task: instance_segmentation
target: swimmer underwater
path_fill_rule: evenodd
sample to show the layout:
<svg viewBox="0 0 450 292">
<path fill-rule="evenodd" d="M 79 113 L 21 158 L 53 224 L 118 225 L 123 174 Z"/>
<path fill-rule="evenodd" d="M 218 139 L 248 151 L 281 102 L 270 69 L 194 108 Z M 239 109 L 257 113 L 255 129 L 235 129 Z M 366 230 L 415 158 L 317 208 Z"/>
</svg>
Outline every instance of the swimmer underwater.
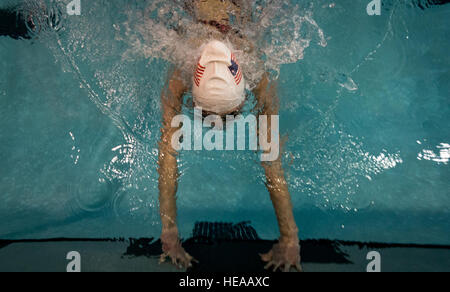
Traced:
<svg viewBox="0 0 450 292">
<path fill-rule="evenodd" d="M 208 114 L 214 114 L 223 117 L 227 115 L 238 115 L 245 102 L 245 78 L 231 47 L 239 49 L 245 53 L 249 53 L 255 50 L 255 46 L 238 31 L 231 27 L 231 17 L 244 24 L 250 21 L 250 15 L 244 15 L 242 8 L 246 0 L 186 0 L 186 10 L 191 13 L 198 23 L 203 24 L 209 31 L 208 39 L 192 39 L 202 51 L 196 70 L 186 79 L 179 68 L 174 68 L 167 81 L 167 85 L 161 95 L 161 100 L 163 116 L 158 160 L 160 213 L 162 224 L 161 240 L 163 253 L 160 258 L 160 263 L 169 258 L 174 265 L 185 268 L 191 267 L 196 260 L 185 251 L 180 240 L 177 224 L 176 196 L 179 178 L 176 152 L 172 145 L 172 136 L 180 129 L 171 127 L 172 120 L 181 113 L 184 95 L 192 90 L 195 106 L 200 107 Z M 262 261 L 266 262 L 266 269 L 281 270 L 287 272 L 293 269 L 301 272 L 300 257 L 300 246 L 297 227 L 294 217 L 291 199 L 284 173 L 280 156 L 273 161 L 261 163 L 266 175 L 266 185 L 275 210 L 281 236 L 278 243 L 266 254 L 261 255 Z M 35 26 L 29 14 L 18 13 L 13 10 L 0 10 L 0 36 L 8 36 L 15 39 L 30 39 L 29 30 L 35 31 Z M 252 91 L 257 99 L 255 110 L 259 115 L 271 116 L 278 115 L 279 107 L 275 84 L 269 80 L 269 74 L 265 73 Z M 260 135 L 271 135 L 271 122 L 269 118 L 266 133 L 262 134 L 259 126 Z M 48 16 L 46 21 L 53 21 Z"/>
<path fill-rule="evenodd" d="M 161 94 L 163 117 L 159 150 L 159 190 L 160 212 L 162 224 L 162 232 L 161 239 L 163 246 L 163 252 L 159 262 L 163 262 L 168 258 L 177 266 L 187 268 L 197 261 L 185 251 L 180 240 L 177 225 L 177 216 L 176 197 L 178 182 L 177 152 L 172 145 L 172 136 L 180 129 L 171 127 L 172 120 L 180 114 L 183 102 L 183 96 L 191 90 L 195 106 L 203 109 L 206 113 L 221 116 L 234 115 L 240 111 L 245 101 L 245 77 L 233 52 L 228 43 L 246 53 L 254 50 L 254 46 L 237 30 L 232 29 L 230 22 L 232 16 L 243 23 L 250 21 L 250 15 L 244 15 L 242 8 L 244 1 L 218 0 L 192 0 L 186 2 L 186 8 L 191 13 L 198 23 L 204 24 L 210 31 L 209 39 L 199 40 L 194 40 L 202 51 L 196 70 L 189 79 L 183 76 L 180 69 L 175 68 L 167 81 L 168 86 Z M 273 203 L 281 235 L 277 244 L 266 254 L 261 255 L 261 259 L 268 264 L 264 268 L 288 272 L 293 268 L 301 272 L 300 257 L 300 246 L 297 227 L 294 217 L 291 199 L 284 173 L 280 156 L 274 162 L 262 162 L 266 177 L 266 185 Z M 273 116 L 278 115 L 279 107 L 275 84 L 270 83 L 267 72 L 261 79 L 253 92 L 257 100 L 256 109 L 259 115 Z M 270 137 L 271 125 L 269 120 L 266 137 Z"/>
</svg>

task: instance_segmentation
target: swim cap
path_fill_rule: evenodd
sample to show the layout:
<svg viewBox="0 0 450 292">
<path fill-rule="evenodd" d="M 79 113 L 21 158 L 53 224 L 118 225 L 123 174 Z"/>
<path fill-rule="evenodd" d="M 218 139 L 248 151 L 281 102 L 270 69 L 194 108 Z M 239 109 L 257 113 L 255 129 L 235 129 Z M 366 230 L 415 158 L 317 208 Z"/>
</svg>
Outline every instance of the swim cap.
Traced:
<svg viewBox="0 0 450 292">
<path fill-rule="evenodd" d="M 229 113 L 237 109 L 245 101 L 245 81 L 243 77 L 242 71 L 234 55 L 231 51 L 224 43 L 215 40 L 207 44 L 203 49 L 193 80 L 193 94 L 195 106 L 200 107 L 207 111 L 221 115 Z"/>
</svg>

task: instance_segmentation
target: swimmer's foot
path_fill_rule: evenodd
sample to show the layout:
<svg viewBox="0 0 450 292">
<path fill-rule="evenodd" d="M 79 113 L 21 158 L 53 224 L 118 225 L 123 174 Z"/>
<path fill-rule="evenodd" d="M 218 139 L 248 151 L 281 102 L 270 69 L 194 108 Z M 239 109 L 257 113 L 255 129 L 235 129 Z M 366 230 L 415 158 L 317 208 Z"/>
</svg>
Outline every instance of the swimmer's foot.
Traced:
<svg viewBox="0 0 450 292">
<path fill-rule="evenodd" d="M 161 237 L 163 248 L 163 253 L 160 258 L 160 264 L 164 262 L 168 256 L 174 265 L 181 269 L 188 268 L 192 267 L 192 262 L 198 263 L 198 261 L 196 260 L 185 251 L 178 237 L 178 232 L 174 231 L 167 232 L 163 232 L 163 235 Z"/>
<path fill-rule="evenodd" d="M 272 266 L 275 273 L 279 269 L 285 272 L 290 272 L 291 268 L 295 268 L 298 272 L 302 272 L 302 268 L 300 264 L 300 246 L 298 242 L 296 243 L 281 243 L 275 244 L 270 252 L 266 254 L 260 255 L 262 260 L 268 263 L 265 267 L 265 269 L 270 269 Z"/>
</svg>

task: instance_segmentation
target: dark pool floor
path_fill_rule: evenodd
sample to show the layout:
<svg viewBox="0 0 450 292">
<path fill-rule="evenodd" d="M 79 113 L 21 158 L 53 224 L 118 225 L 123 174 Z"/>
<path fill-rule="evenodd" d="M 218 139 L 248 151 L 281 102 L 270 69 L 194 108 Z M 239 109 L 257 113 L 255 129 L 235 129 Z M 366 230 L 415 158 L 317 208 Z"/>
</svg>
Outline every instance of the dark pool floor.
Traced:
<svg viewBox="0 0 450 292">
<path fill-rule="evenodd" d="M 81 271 L 88 272 L 175 272 L 180 271 L 168 263 L 159 265 L 158 261 L 161 250 L 160 240 L 144 239 L 71 239 L 27 240 L 12 241 L 0 240 L 0 272 L 64 272 L 69 262 L 66 257 L 69 252 L 76 251 L 81 255 Z M 365 272 L 369 263 L 367 256 L 369 252 L 376 251 L 381 255 L 381 272 L 450 272 L 450 247 L 446 246 L 367 243 L 321 240 L 303 240 L 301 253 L 304 272 Z M 185 249 L 199 261 L 189 272 L 264 272 L 264 265 L 257 254 L 268 252 L 275 242 L 260 239 L 252 227 L 244 223 L 237 224 L 215 223 L 206 223 L 196 223 L 192 238 L 183 241 Z"/>
<path fill-rule="evenodd" d="M 78 251 L 81 256 L 81 272 L 178 272 L 176 268 L 169 264 L 158 264 L 159 240 L 147 246 L 148 239 L 132 241 L 137 245 L 130 248 L 130 241 L 91 241 L 70 240 L 18 242 L 3 243 L 3 248 L 0 249 L 0 272 L 65 272 L 68 261 L 65 256 L 71 251 Z M 355 243 L 344 243 L 325 241 L 304 241 L 302 253 L 303 257 L 303 268 L 305 272 L 365 272 L 368 264 L 366 257 L 370 251 L 378 251 L 381 255 L 381 271 L 386 272 L 450 272 L 450 249 L 442 247 L 420 247 L 398 246 L 391 247 L 379 245 L 373 246 Z M 225 242 L 213 244 L 186 242 L 186 249 L 201 262 L 188 271 L 190 272 L 263 272 L 263 264 L 258 257 L 258 253 L 268 251 L 273 242 L 269 241 L 256 241 L 254 242 Z"/>
</svg>

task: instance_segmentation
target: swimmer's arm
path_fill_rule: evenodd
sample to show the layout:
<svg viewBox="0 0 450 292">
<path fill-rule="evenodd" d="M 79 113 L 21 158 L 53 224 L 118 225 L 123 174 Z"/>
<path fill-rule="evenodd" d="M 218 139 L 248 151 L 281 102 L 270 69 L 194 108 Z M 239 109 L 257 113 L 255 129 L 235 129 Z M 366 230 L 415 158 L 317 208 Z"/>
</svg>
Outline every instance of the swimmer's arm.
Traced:
<svg viewBox="0 0 450 292">
<path fill-rule="evenodd" d="M 174 133 L 180 129 L 171 127 L 172 119 L 181 112 L 182 102 L 182 97 L 187 89 L 182 80 L 179 71 L 175 71 L 171 76 L 167 86 L 162 93 L 161 98 L 163 118 L 161 132 L 161 138 L 159 144 L 159 159 L 158 163 L 159 167 L 159 191 L 160 213 L 162 224 L 162 238 L 166 235 L 170 234 L 178 236 L 178 232 L 176 220 L 177 216 L 176 199 L 176 195 L 178 184 L 178 174 L 177 159 L 178 153 L 173 149 L 171 141 Z"/>
<path fill-rule="evenodd" d="M 293 213 L 293 208 L 287 182 L 284 175 L 284 171 L 282 167 L 281 157 L 280 155 L 274 162 L 262 162 L 262 165 L 265 171 L 266 177 L 266 185 L 270 195 L 275 211 L 277 218 L 281 236 L 280 239 L 280 243 L 290 245 L 299 245 L 298 230 Z M 270 84 L 267 73 L 254 91 L 254 93 L 258 100 L 258 104 L 257 107 L 262 115 L 268 115 L 268 137 L 270 137 L 271 129 L 271 115 L 278 115 L 279 109 L 279 102 L 276 93 L 276 88 L 274 84 Z"/>
</svg>

